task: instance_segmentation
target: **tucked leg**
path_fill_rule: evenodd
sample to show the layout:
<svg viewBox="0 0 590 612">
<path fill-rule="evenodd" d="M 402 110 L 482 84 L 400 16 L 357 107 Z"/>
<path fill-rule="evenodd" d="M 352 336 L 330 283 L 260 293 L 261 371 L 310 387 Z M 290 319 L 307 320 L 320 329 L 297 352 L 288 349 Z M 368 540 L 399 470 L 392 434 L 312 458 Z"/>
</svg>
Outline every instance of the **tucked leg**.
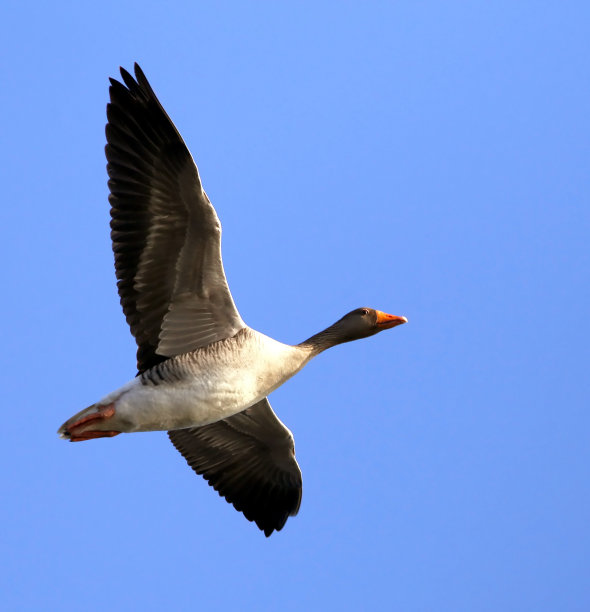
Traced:
<svg viewBox="0 0 590 612">
<path fill-rule="evenodd" d="M 92 429 L 95 425 L 113 417 L 115 413 L 114 403 L 101 407 L 97 411 L 83 417 L 77 421 L 67 426 L 66 433 L 69 437 L 70 441 L 74 442 L 81 441 L 103 437 L 112 437 L 122 432 L 111 430 L 106 430 Z"/>
</svg>

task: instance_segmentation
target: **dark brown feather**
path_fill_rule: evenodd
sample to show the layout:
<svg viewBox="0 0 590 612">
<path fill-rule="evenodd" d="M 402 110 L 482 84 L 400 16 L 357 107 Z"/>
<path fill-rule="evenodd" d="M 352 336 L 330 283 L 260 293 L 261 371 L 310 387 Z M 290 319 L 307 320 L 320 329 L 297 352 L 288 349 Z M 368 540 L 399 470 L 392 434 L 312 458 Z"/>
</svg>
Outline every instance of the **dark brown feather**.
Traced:
<svg viewBox="0 0 590 612">
<path fill-rule="evenodd" d="M 276 416 L 266 398 L 250 408 L 225 420 L 201 427 L 177 430 L 168 432 L 170 439 L 196 473 L 203 476 L 213 488 L 248 519 L 255 522 L 267 537 L 275 530 L 280 530 L 288 518 L 297 514 L 300 506 L 302 491 L 301 473 L 295 457 L 294 444 L 291 433 Z"/>
<path fill-rule="evenodd" d="M 141 69 L 135 64 L 136 81 L 126 70 L 120 69 L 124 84 L 111 78 L 110 102 L 107 106 L 106 151 L 111 207 L 111 232 L 119 294 L 125 316 L 138 345 L 138 370 L 142 372 L 168 357 L 192 350 L 217 340 L 232 336 L 244 326 L 231 297 L 221 262 L 221 227 L 217 216 L 202 187 L 197 168 L 182 138 L 159 102 Z M 181 335 L 177 329 L 197 310 L 213 322 L 205 329 L 197 325 L 187 326 Z"/>
</svg>

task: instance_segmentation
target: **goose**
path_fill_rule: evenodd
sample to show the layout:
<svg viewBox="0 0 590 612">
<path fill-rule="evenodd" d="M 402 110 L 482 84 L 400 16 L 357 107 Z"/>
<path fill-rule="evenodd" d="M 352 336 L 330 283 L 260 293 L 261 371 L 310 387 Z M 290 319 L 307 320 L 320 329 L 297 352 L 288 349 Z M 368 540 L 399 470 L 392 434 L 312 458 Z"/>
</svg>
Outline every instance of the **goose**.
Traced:
<svg viewBox="0 0 590 612">
<path fill-rule="evenodd" d="M 185 143 L 156 96 L 138 63 L 134 67 L 135 78 L 121 67 L 122 82 L 111 78 L 107 108 L 106 149 L 112 240 L 119 297 L 126 320 L 137 343 L 137 374 L 134 379 L 68 419 L 58 430 L 60 437 L 76 442 L 128 433 L 164 430 L 189 466 L 267 536 L 282 529 L 289 517 L 298 514 L 302 495 L 302 476 L 296 459 L 292 432 L 275 416 L 267 396 L 302 369 L 314 356 L 335 345 L 370 336 L 407 322 L 407 318 L 364 307 L 351 311 L 334 324 L 296 345 L 284 344 L 246 326 L 236 308 L 226 280 L 221 255 L 221 224 L 202 185 L 198 170 Z"/>
</svg>

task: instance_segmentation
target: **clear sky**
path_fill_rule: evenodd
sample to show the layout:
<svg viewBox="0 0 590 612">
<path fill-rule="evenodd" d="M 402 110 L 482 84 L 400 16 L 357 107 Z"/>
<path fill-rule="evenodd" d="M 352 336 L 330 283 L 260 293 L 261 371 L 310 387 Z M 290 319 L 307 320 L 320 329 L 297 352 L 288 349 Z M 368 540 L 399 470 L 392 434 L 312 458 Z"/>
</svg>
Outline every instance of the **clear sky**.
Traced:
<svg viewBox="0 0 590 612">
<path fill-rule="evenodd" d="M 590 3 L 581 1 L 415 2 L 111 2 L 4 3 L 0 15 L 0 108 L 2 119 L 2 379 L 3 395 L 0 596 L 5 610 L 215 610 L 585 611 L 590 609 L 590 332 L 590 132 Z M 244 319 L 253 327 L 284 342 L 300 342 L 355 307 L 366 305 L 409 318 L 409 324 L 370 339 L 330 349 L 271 397 L 273 407 L 294 433 L 305 486 L 300 514 L 268 540 L 193 473 L 162 433 L 135 434 L 77 444 L 61 442 L 54 431 L 67 417 L 135 376 L 135 347 L 117 302 L 109 234 L 104 130 L 108 77 L 138 61 L 191 149 L 224 227 L 224 261 L 233 296 Z"/>
</svg>

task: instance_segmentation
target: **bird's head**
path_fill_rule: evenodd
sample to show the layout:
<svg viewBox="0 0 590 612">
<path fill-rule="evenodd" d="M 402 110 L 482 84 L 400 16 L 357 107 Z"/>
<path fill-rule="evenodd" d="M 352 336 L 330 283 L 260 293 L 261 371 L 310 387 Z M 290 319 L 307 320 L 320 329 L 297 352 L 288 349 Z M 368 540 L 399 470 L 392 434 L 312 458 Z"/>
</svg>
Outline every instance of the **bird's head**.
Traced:
<svg viewBox="0 0 590 612">
<path fill-rule="evenodd" d="M 363 307 L 354 310 L 348 313 L 333 325 L 332 328 L 337 335 L 341 336 L 341 342 L 346 342 L 371 336 L 381 331 L 406 323 L 407 319 L 405 317 L 392 315 L 371 308 Z"/>
</svg>

